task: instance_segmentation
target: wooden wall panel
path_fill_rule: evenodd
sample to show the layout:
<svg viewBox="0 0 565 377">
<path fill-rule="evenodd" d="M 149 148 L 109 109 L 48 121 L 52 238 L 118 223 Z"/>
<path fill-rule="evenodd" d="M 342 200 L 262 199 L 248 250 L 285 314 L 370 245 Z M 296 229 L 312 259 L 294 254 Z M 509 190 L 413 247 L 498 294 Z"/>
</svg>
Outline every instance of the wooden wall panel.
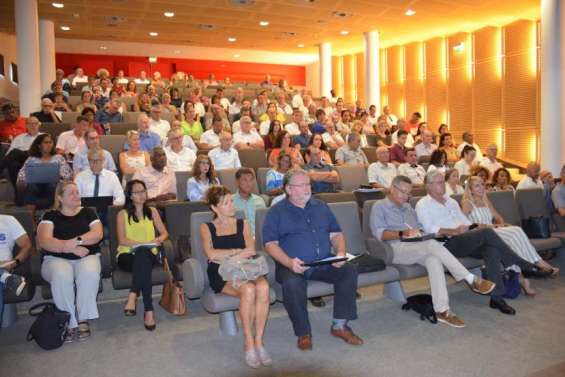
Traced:
<svg viewBox="0 0 565 377">
<path fill-rule="evenodd" d="M 344 75 L 344 101 L 350 103 L 355 103 L 356 83 L 356 59 L 355 55 L 347 55 L 343 57 Z"/>
<path fill-rule="evenodd" d="M 478 144 L 486 147 L 489 143 L 494 143 L 498 144 L 499 153 L 503 154 L 502 131 L 502 35 L 502 29 L 495 27 L 487 27 L 473 33 L 474 43 L 474 69 L 473 92 L 473 131 L 475 135 L 475 139 Z"/>
<path fill-rule="evenodd" d="M 459 33 L 448 37 L 448 100 L 450 119 L 450 131 L 453 135 L 455 141 L 459 143 L 461 139 L 461 134 L 466 131 L 472 131 L 472 66 L 471 62 L 472 56 L 472 50 L 471 35 L 468 33 Z"/>
<path fill-rule="evenodd" d="M 364 53 L 355 54 L 356 58 L 356 100 L 361 100 L 361 103 L 365 104 L 365 96 L 366 98 L 365 87 L 366 82 L 365 75 L 366 77 L 365 68 L 365 60 Z"/>
<path fill-rule="evenodd" d="M 336 93 L 337 97 L 344 97 L 344 91 L 343 68 L 343 56 L 332 56 L 332 89 L 334 89 Z"/>
<path fill-rule="evenodd" d="M 404 83 L 405 78 L 404 65 L 404 46 L 394 46 L 387 49 L 387 64 L 388 86 L 388 103 L 391 108 L 391 111 L 399 117 L 406 117 Z"/>
<path fill-rule="evenodd" d="M 503 33 L 504 37 L 504 63 L 503 98 L 502 102 L 503 110 L 503 121 L 505 129 L 505 157 L 521 162 L 526 162 L 537 157 L 537 135 L 539 131 L 539 123 L 537 119 L 537 76 L 536 21 L 520 20 L 504 27 Z"/>
<path fill-rule="evenodd" d="M 387 71 L 387 49 L 380 49 L 379 57 L 380 61 L 380 84 L 381 106 L 383 107 L 388 104 L 388 85 L 387 76 L 388 78 Z"/>
<path fill-rule="evenodd" d="M 435 38 L 425 42 L 424 52 L 425 54 L 425 95 L 427 107 L 427 120 L 429 125 L 432 130 L 436 131 L 440 123 L 448 123 L 449 117 L 447 103 L 447 73 L 446 42 L 444 38 Z"/>
<path fill-rule="evenodd" d="M 421 113 L 424 119 L 426 119 L 424 88 L 424 54 L 423 50 L 424 46 L 421 41 L 405 45 L 405 56 L 406 78 L 405 85 L 406 107 L 406 111 L 408 115 L 416 111 Z"/>
</svg>

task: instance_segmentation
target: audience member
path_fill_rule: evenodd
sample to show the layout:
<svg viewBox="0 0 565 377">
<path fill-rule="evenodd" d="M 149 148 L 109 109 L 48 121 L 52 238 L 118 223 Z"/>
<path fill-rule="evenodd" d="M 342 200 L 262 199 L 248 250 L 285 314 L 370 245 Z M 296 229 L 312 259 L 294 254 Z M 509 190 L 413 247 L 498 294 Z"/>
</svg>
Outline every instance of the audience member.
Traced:
<svg viewBox="0 0 565 377">
<path fill-rule="evenodd" d="M 460 195 L 464 193 L 464 189 L 460 183 L 460 176 L 458 170 L 453 168 L 449 168 L 445 173 L 445 191 L 447 196 Z"/>
<path fill-rule="evenodd" d="M 279 135 L 282 131 L 282 127 L 280 122 L 278 120 L 274 120 L 270 122 L 268 134 L 264 136 L 263 137 L 265 148 L 268 151 L 273 148 L 276 143 L 277 140 Z"/>
<path fill-rule="evenodd" d="M 147 80 L 147 75 L 145 71 L 141 70 L 139 74 L 139 75 L 140 76 L 133 81 L 137 84 L 150 84 L 150 80 L 148 78 Z"/>
<path fill-rule="evenodd" d="M 77 84 L 81 83 L 88 83 L 88 76 L 84 74 L 84 70 L 80 67 L 75 68 L 75 73 L 70 83 L 73 88 L 77 87 Z M 123 75 L 123 70 L 122 73 Z"/>
<path fill-rule="evenodd" d="M 447 155 L 445 151 L 441 149 L 437 149 L 432 152 L 430 159 L 430 164 L 428 165 L 427 174 L 435 171 L 439 171 L 443 174 L 445 174 L 447 169 Z"/>
<path fill-rule="evenodd" d="M 239 298 L 240 304 L 240 314 L 244 336 L 245 361 L 250 368 L 257 368 L 262 364 L 267 366 L 272 364 L 272 360 L 263 343 L 263 337 L 269 310 L 269 299 L 270 291 L 269 284 L 265 277 L 261 276 L 254 280 L 249 280 L 244 282 L 226 281 L 220 276 L 219 271 L 220 264 L 227 258 L 235 258 L 239 260 L 249 259 L 256 255 L 251 229 L 248 221 L 235 218 L 235 207 L 229 190 L 222 186 L 208 188 L 205 200 L 214 214 L 214 218 L 212 222 L 201 224 L 200 231 L 204 252 L 208 259 L 207 275 L 210 286 L 216 294 L 220 293 Z"/>
<path fill-rule="evenodd" d="M 105 130 L 110 130 L 111 124 L 116 123 L 123 122 L 123 114 L 119 111 L 122 104 L 119 100 L 111 100 L 109 104 L 100 109 L 96 114 L 95 118 L 95 122 L 99 123 L 103 126 Z"/>
<path fill-rule="evenodd" d="M 174 172 L 181 171 L 190 171 L 196 159 L 196 153 L 183 145 L 183 136 L 181 128 L 173 128 L 168 133 L 168 146 L 164 148 L 167 158 L 167 167 Z"/>
<path fill-rule="evenodd" d="M 325 111 L 322 109 L 320 109 L 316 110 L 315 115 L 316 121 L 312 124 L 311 129 L 312 134 L 318 133 L 322 134 L 327 131 L 326 130 L 324 126 L 325 123 L 327 118 Z"/>
<path fill-rule="evenodd" d="M 96 113 L 97 109 L 97 108 L 94 102 L 94 100 L 93 95 L 91 91 L 82 91 L 81 94 L 81 103 L 78 104 L 75 109 L 77 112 L 82 113 L 83 109 L 89 108 L 95 111 Z"/>
<path fill-rule="evenodd" d="M 480 148 L 478 144 L 474 143 L 474 135 L 471 133 L 467 131 L 462 134 L 462 143 L 457 146 L 457 152 L 460 156 L 466 146 L 470 146 L 474 148 L 476 152 L 476 154 L 475 158 L 473 162 L 476 163 L 480 163 L 482 159 L 483 161 L 483 156 Z"/>
<path fill-rule="evenodd" d="M 459 160 L 461 155 L 460 153 L 457 153 L 457 151 L 453 144 L 452 134 L 446 132 L 440 135 L 439 147 L 438 148 L 446 152 L 447 158 L 447 162 L 453 163 Z"/>
<path fill-rule="evenodd" d="M 283 184 L 284 177 L 288 170 L 290 170 L 292 166 L 292 161 L 291 156 L 285 153 L 280 153 L 277 158 L 277 164 L 267 171 L 266 176 L 266 191 L 267 195 L 272 196 L 279 196 L 284 195 L 284 191 Z"/>
<path fill-rule="evenodd" d="M 390 149 L 390 160 L 397 166 L 405 162 L 406 150 L 407 147 L 406 144 L 408 132 L 401 130 L 400 129 L 397 133 L 397 141 Z"/>
<path fill-rule="evenodd" d="M 418 241 L 414 242 L 411 238 L 422 236 L 421 228 L 415 211 L 409 202 L 412 187 L 410 179 L 400 174 L 392 180 L 389 193 L 385 199 L 377 201 L 371 208 L 370 223 L 371 230 L 374 237 L 387 243 L 393 250 L 393 264 L 419 264 L 426 268 L 431 288 L 433 307 L 439 322 L 458 328 L 464 327 L 465 323 L 450 310 L 444 268 L 448 270 L 457 282 L 465 281 L 473 291 L 482 294 L 489 294 L 495 287 L 494 283 L 480 278 L 471 273 L 439 242 L 435 240 Z"/>
<path fill-rule="evenodd" d="M 57 139 L 56 150 L 57 153 L 65 156 L 68 161 L 72 161 L 74 156 L 85 144 L 85 140 L 84 136 L 88 128 L 89 124 L 88 118 L 82 116 L 78 116 L 71 130 L 65 131 L 60 134 Z"/>
<path fill-rule="evenodd" d="M 292 139 L 290 134 L 286 131 L 281 131 L 278 136 L 269 155 L 269 162 L 271 166 L 277 166 L 278 157 L 282 152 L 290 156 L 292 161 L 292 166 L 295 167 L 301 166 L 305 163 L 299 149 L 292 145 Z"/>
<path fill-rule="evenodd" d="M 139 131 L 131 130 L 127 132 L 126 137 L 128 148 L 119 154 L 119 160 L 120 172 L 124 175 L 132 175 L 145 167 L 150 165 L 150 159 L 149 154 L 140 148 L 140 136 Z"/>
<path fill-rule="evenodd" d="M 322 151 L 319 147 L 311 146 L 306 149 L 306 155 L 310 162 L 304 165 L 304 170 L 308 172 L 312 185 L 311 191 L 315 194 L 320 193 L 327 193 L 336 192 L 335 186 L 340 180 L 339 174 L 331 164 L 325 163 L 322 159 Z"/>
<path fill-rule="evenodd" d="M 336 161 L 336 165 L 367 165 L 368 161 L 366 155 L 362 150 L 360 145 L 361 141 L 359 134 L 355 133 L 351 133 L 348 137 L 348 143 L 337 150 L 335 157 Z"/>
<path fill-rule="evenodd" d="M 137 120 L 138 133 L 140 145 L 140 150 L 148 152 L 154 148 L 161 145 L 161 141 L 160 136 L 156 133 L 150 130 L 150 121 L 149 117 L 145 114 L 140 114 Z M 129 149 L 129 139 L 124 146 L 125 151 Z"/>
<path fill-rule="evenodd" d="M 263 140 L 259 134 L 255 129 L 252 129 L 252 123 L 250 117 L 245 116 L 240 119 L 241 130 L 234 134 L 234 145 L 237 150 L 252 149 L 264 149 L 264 144 Z"/>
<path fill-rule="evenodd" d="M 486 149 L 486 156 L 480 161 L 479 165 L 489 170 L 491 177 L 496 171 L 504 166 L 496 159 L 497 155 L 498 149 L 496 144 L 489 144 Z"/>
<path fill-rule="evenodd" d="M 391 141 L 392 145 L 397 144 L 398 142 L 398 134 L 400 131 L 404 131 L 408 133 L 407 134 L 405 145 L 407 147 L 414 147 L 414 139 L 412 134 L 409 130 L 407 124 L 408 123 L 402 118 L 397 120 L 397 127 L 396 131 L 393 132 L 391 136 Z"/>
<path fill-rule="evenodd" d="M 515 191 L 515 189 L 512 185 L 511 175 L 509 171 L 505 168 L 500 168 L 495 171 L 492 177 L 493 186 L 491 191 Z"/>
<path fill-rule="evenodd" d="M 391 113 L 391 110 L 389 106 L 387 105 L 383 106 L 382 115 L 384 115 L 386 119 L 386 121 L 389 126 L 390 127 L 395 126 L 397 123 L 398 119 L 395 115 Z"/>
<path fill-rule="evenodd" d="M 26 119 L 18 115 L 17 107 L 14 104 L 8 103 L 2 106 L 3 119 L 0 123 L 0 142 L 6 143 L 10 143 L 15 137 L 26 132 Z M 40 120 L 32 114 L 31 113 L 31 117 L 33 117 L 37 120 Z"/>
<path fill-rule="evenodd" d="M 199 141 L 200 137 L 203 133 L 203 129 L 198 117 L 195 107 L 194 103 L 187 101 L 184 104 L 184 119 L 181 123 L 181 127 L 184 135 L 191 136 L 195 141 Z"/>
<path fill-rule="evenodd" d="M 430 156 L 438 147 L 437 145 L 433 143 L 433 134 L 430 130 L 426 130 L 422 132 L 422 142 L 417 144 L 415 147 L 417 158 L 426 157 Z"/>
<path fill-rule="evenodd" d="M 158 146 L 151 150 L 150 157 L 151 165 L 143 168 L 134 173 L 132 179 L 140 180 L 144 182 L 147 188 L 147 195 L 149 200 L 157 202 L 162 201 L 175 200 L 177 196 L 176 185 L 176 179 L 175 172 L 167 167 L 167 157 L 166 153 L 162 147 Z"/>
<path fill-rule="evenodd" d="M 168 121 L 161 118 L 161 114 L 162 110 L 160 105 L 156 105 L 151 108 L 151 112 L 150 129 L 151 131 L 156 133 L 160 136 L 161 140 L 165 139 L 171 127 Z"/>
<path fill-rule="evenodd" d="M 51 99 L 47 98 L 43 98 L 41 101 L 41 111 L 35 112 L 30 115 L 37 118 L 40 122 L 45 123 L 61 123 L 61 120 L 55 112 L 53 103 Z"/>
<path fill-rule="evenodd" d="M 552 191 L 551 195 L 555 209 L 560 216 L 565 216 L 565 165 L 563 165 L 560 172 L 560 180 Z"/>
<path fill-rule="evenodd" d="M 376 153 L 377 157 L 377 161 L 369 165 L 368 170 L 368 182 L 372 187 L 382 189 L 389 189 L 392 182 L 393 178 L 397 176 L 398 174 L 396 165 L 390 162 L 390 153 L 388 147 L 378 147 Z"/>
<path fill-rule="evenodd" d="M 95 129 L 91 128 L 85 132 L 84 136 L 85 144 L 78 148 L 77 152 L 74 154 L 72 167 L 75 174 L 88 169 L 89 166 L 88 155 L 89 150 L 100 148 L 100 137 Z M 107 150 L 101 149 L 103 156 L 103 168 L 113 172 L 117 172 L 117 170 L 113 157 Z"/>
<path fill-rule="evenodd" d="M 298 124 L 299 132 L 299 134 L 294 136 L 293 138 L 293 142 L 296 146 L 296 144 L 300 145 L 301 148 L 306 148 L 310 144 L 310 140 L 312 136 L 307 123 L 303 121 Z"/>
<path fill-rule="evenodd" d="M 50 283 L 54 303 L 59 309 L 70 313 L 70 320 L 65 336 L 65 342 L 84 340 L 90 336 L 90 330 L 89 321 L 99 317 L 96 300 L 99 288 L 101 267 L 100 258 L 100 243 L 103 237 L 102 225 L 94 210 L 81 206 L 78 188 L 74 182 L 66 181 L 58 184 L 55 194 L 55 209 L 45 213 L 37 229 L 37 241 L 43 255 L 41 267 L 41 277 Z"/>
<path fill-rule="evenodd" d="M 265 199 L 253 192 L 257 185 L 254 170 L 249 168 L 239 168 L 235 174 L 238 190 L 233 196 L 233 200 L 236 210 L 243 211 L 250 228 L 252 236 L 255 237 L 255 214 L 257 209 L 266 207 Z"/>
<path fill-rule="evenodd" d="M 424 180 L 426 173 L 425 168 L 417 163 L 417 154 L 414 148 L 406 148 L 405 163 L 398 165 L 398 174 L 408 177 L 413 185 L 417 186 L 421 186 L 424 184 Z"/>
<path fill-rule="evenodd" d="M 232 145 L 232 136 L 229 132 L 222 131 L 219 136 L 220 145 L 214 148 L 208 152 L 208 156 L 209 156 L 215 169 L 218 170 L 236 168 L 240 168 L 241 164 L 238 152 Z"/>
<path fill-rule="evenodd" d="M 204 200 L 205 194 L 209 187 L 216 185 L 220 185 L 220 181 L 217 177 L 214 166 L 211 161 L 210 157 L 206 155 L 198 155 L 194 163 L 192 170 L 192 177 L 189 178 L 187 182 L 187 199 L 190 201 L 200 201 Z"/>
<path fill-rule="evenodd" d="M 418 129 L 418 125 L 420 124 L 422 116 L 419 112 L 414 112 L 411 116 L 410 120 L 407 123 L 406 131 L 413 135 L 416 135 Z"/>
<path fill-rule="evenodd" d="M 332 162 L 331 156 L 321 134 L 314 134 L 310 139 L 309 143 L 306 148 L 307 149 L 311 147 L 318 148 L 321 154 L 321 159 L 324 163 L 329 165 L 333 165 L 333 160 Z M 310 162 L 310 156 L 306 153 L 306 162 Z"/>
<path fill-rule="evenodd" d="M 293 137 L 298 135 L 301 133 L 299 124 L 300 125 L 304 120 L 304 115 L 302 111 L 298 108 L 294 108 L 293 112 L 292 113 L 292 122 L 289 123 L 285 125 L 285 130 Z"/>
<path fill-rule="evenodd" d="M 471 168 L 470 172 L 470 176 L 476 176 L 481 178 L 485 184 L 485 185 L 489 183 L 490 181 L 490 173 L 488 169 L 482 166 L 476 165 L 475 165 Z"/>
<path fill-rule="evenodd" d="M 113 197 L 113 205 L 123 205 L 125 200 L 123 190 L 119 180 L 115 172 L 107 169 L 103 166 L 106 160 L 104 150 L 99 147 L 95 146 L 88 150 L 87 154 L 88 158 L 89 167 L 79 172 L 75 178 L 75 182 L 79 191 L 80 197 L 102 197 L 109 196 Z"/>
<path fill-rule="evenodd" d="M 471 173 L 471 169 L 474 163 L 476 155 L 475 149 L 471 146 L 467 145 L 463 149 L 460 155 L 460 160 L 454 164 L 454 168 L 458 170 L 460 176 L 469 176 Z"/>
<path fill-rule="evenodd" d="M 120 269 L 132 273 L 132 283 L 124 311 L 125 316 L 135 316 L 137 299 L 141 292 L 144 306 L 144 326 L 148 331 L 152 331 L 156 328 L 156 324 L 152 300 L 152 270 L 157 261 L 158 247 L 146 247 L 137 245 L 149 243 L 159 246 L 168 238 L 168 233 L 157 208 L 147 206 L 147 190 L 143 181 L 133 180 L 127 183 L 125 190 L 125 204 L 123 209 L 119 211 L 116 218 L 118 243 L 117 254 L 117 264 Z"/>
<path fill-rule="evenodd" d="M 375 126 L 375 134 L 376 146 L 387 146 L 390 142 L 390 137 L 387 130 L 388 124 L 384 121 L 379 121 Z"/>
<path fill-rule="evenodd" d="M 200 137 L 198 145 L 199 149 L 211 149 L 216 147 L 220 145 L 220 135 L 223 130 L 223 120 L 220 118 L 214 118 L 211 129 L 209 129 L 203 133 Z"/>
<path fill-rule="evenodd" d="M 333 213 L 325 203 L 311 197 L 311 183 L 307 172 L 297 169 L 288 172 L 284 180 L 284 189 L 288 197 L 270 208 L 267 214 L 263 229 L 263 238 L 265 249 L 276 262 L 276 280 L 282 285 L 283 302 L 292 323 L 295 334 L 298 338 L 297 345 L 300 350 L 312 350 L 312 333 L 307 310 L 307 280 L 320 280 L 333 285 L 335 293 L 332 325 L 330 331 L 332 335 L 339 338 L 352 345 L 361 345 L 364 341 L 353 333 L 347 322 L 357 318 L 356 292 L 357 288 L 357 270 L 353 264 L 341 262 L 315 267 L 308 267 L 303 264 L 330 257 L 332 246 L 337 256 L 345 256 L 346 252 L 345 238 Z"/>
<path fill-rule="evenodd" d="M 521 189 L 525 189 L 538 188 L 543 189 L 544 187 L 542 180 L 540 178 L 540 171 L 541 171 L 539 163 L 535 162 L 529 162 L 526 169 L 526 175 L 521 179 L 516 188 L 519 190 Z"/>
<path fill-rule="evenodd" d="M 336 129 L 333 120 L 329 119 L 325 123 L 326 128 L 326 132 L 322 134 L 323 141 L 329 148 L 333 149 L 337 149 L 345 145 L 345 141 L 341 135 Z"/>
</svg>

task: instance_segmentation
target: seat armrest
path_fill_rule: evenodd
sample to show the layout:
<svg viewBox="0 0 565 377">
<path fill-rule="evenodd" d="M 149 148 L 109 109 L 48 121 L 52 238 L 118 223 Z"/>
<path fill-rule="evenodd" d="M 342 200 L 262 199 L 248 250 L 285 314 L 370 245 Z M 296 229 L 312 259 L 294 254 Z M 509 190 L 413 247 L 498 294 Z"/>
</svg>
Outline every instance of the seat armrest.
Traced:
<svg viewBox="0 0 565 377">
<path fill-rule="evenodd" d="M 556 214 L 553 214 L 553 219 L 556 226 L 557 230 L 558 231 L 562 232 L 565 231 L 565 218 L 564 216 L 560 216 L 558 213 L 554 213 Z"/>
<path fill-rule="evenodd" d="M 393 260 L 393 251 L 391 247 L 386 243 L 381 241 L 374 238 L 368 238 L 366 242 L 367 249 L 370 254 L 383 260 L 387 265 L 391 265 Z"/>
<path fill-rule="evenodd" d="M 205 282 L 204 273 L 205 273 L 199 261 L 195 258 L 188 258 L 183 262 L 182 266 L 183 284 L 186 297 L 190 299 L 195 299 L 201 297 L 204 290 L 204 286 Z"/>
<path fill-rule="evenodd" d="M 276 265 L 273 258 L 266 252 L 264 251 L 257 251 L 257 254 L 265 257 L 269 270 L 269 271 L 266 277 L 269 283 L 272 284 L 275 282 L 275 273 Z"/>
</svg>

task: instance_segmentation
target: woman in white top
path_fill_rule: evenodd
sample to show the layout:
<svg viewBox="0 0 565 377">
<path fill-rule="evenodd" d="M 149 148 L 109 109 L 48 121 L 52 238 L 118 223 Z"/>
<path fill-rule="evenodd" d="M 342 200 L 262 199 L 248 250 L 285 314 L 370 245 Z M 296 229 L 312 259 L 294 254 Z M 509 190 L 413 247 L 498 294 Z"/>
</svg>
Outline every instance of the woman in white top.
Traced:
<svg viewBox="0 0 565 377">
<path fill-rule="evenodd" d="M 120 170 L 124 177 L 124 185 L 125 183 L 125 175 L 132 175 L 145 167 L 150 165 L 150 158 L 148 152 L 140 150 L 140 139 L 138 131 L 129 130 L 126 135 L 128 146 L 128 150 L 124 151 L 119 154 L 119 164 Z"/>
<path fill-rule="evenodd" d="M 187 182 L 187 197 L 189 201 L 203 201 L 206 192 L 210 186 L 219 185 L 220 183 L 210 158 L 206 155 L 198 155 L 194 163 L 192 170 L 192 177 Z"/>
<path fill-rule="evenodd" d="M 361 143 L 360 144 L 361 148 L 369 146 L 368 145 L 366 134 L 364 133 L 364 129 L 363 124 L 361 121 L 357 120 L 353 123 L 352 129 L 352 133 L 356 133 L 359 134 Z"/>
<path fill-rule="evenodd" d="M 464 190 L 460 184 L 460 179 L 458 171 L 455 169 L 448 169 L 445 174 L 445 182 L 446 190 L 445 194 L 448 196 L 464 194 Z"/>
<path fill-rule="evenodd" d="M 554 277 L 559 273 L 559 269 L 552 266 L 542 259 L 537 252 L 522 229 L 517 226 L 513 226 L 505 223 L 503 218 L 496 210 L 488 198 L 484 182 L 480 177 L 475 176 L 469 178 L 462 201 L 462 210 L 472 222 L 488 227 L 493 227 L 495 231 L 506 244 L 518 255 L 525 260 L 536 265 L 541 271 L 550 271 Z M 527 295 L 532 295 L 536 293 L 529 288 L 529 284 L 525 278 L 522 283 L 525 291 Z"/>
<path fill-rule="evenodd" d="M 460 176 L 467 176 L 471 175 L 471 170 L 476 154 L 476 150 L 472 146 L 466 145 L 463 149 L 461 153 L 461 159 L 454 164 L 454 168 L 458 170 Z"/>
<path fill-rule="evenodd" d="M 437 149 L 432 152 L 430 159 L 430 162 L 427 171 L 428 174 L 437 170 L 445 174 L 447 169 L 446 162 L 447 164 L 447 153 L 443 150 Z"/>
</svg>

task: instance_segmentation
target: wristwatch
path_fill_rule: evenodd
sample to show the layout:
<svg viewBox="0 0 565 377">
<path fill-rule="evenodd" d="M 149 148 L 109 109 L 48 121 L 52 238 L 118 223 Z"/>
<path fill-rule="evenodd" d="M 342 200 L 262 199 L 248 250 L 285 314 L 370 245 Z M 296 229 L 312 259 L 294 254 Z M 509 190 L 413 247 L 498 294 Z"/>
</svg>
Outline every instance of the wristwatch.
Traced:
<svg viewBox="0 0 565 377">
<path fill-rule="evenodd" d="M 82 246 L 84 241 L 83 241 L 82 237 L 78 236 L 80 237 L 77 237 L 77 246 Z"/>
<path fill-rule="evenodd" d="M 403 238 L 404 232 L 405 231 L 400 230 L 402 231 L 399 231 L 398 236 L 399 234 L 399 238 Z"/>
</svg>

